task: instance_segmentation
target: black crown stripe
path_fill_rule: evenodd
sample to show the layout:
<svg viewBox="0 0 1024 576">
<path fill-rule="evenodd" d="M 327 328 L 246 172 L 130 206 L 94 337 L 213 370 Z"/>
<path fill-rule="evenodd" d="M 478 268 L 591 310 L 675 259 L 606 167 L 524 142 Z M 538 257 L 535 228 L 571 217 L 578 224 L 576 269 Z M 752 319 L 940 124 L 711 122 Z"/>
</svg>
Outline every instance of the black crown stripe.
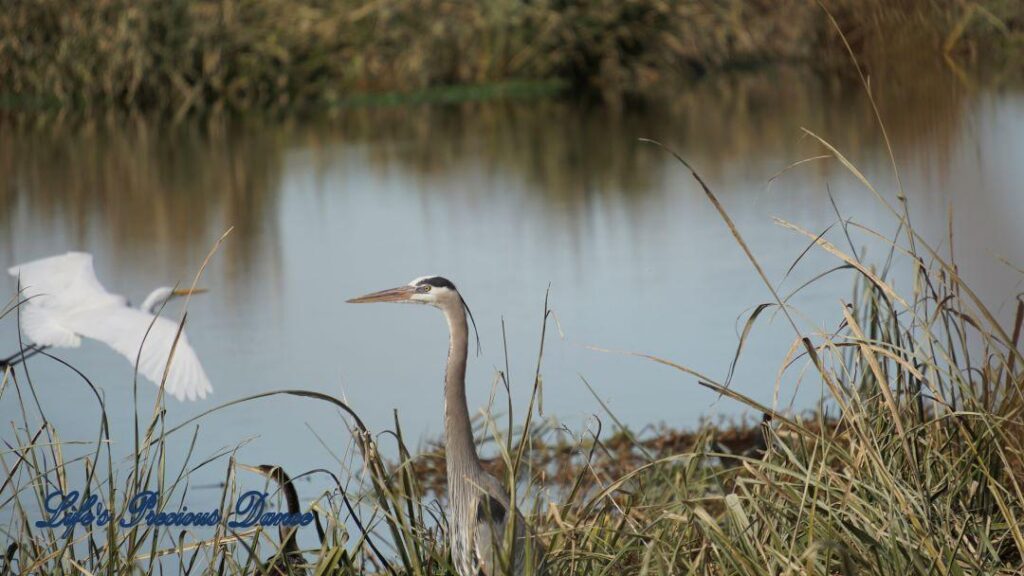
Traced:
<svg viewBox="0 0 1024 576">
<path fill-rule="evenodd" d="M 417 282 L 416 286 L 429 285 L 440 288 L 443 287 L 453 290 L 457 290 L 453 283 L 444 277 L 436 276 L 434 277 L 426 278 Z"/>
</svg>

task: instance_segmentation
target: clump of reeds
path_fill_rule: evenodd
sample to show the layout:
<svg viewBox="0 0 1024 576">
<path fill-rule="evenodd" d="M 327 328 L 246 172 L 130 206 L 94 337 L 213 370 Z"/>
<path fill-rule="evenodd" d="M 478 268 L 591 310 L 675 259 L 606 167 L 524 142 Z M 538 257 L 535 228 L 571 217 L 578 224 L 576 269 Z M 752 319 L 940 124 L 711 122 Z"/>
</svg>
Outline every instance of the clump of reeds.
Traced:
<svg viewBox="0 0 1024 576">
<path fill-rule="evenodd" d="M 84 3 L 61 0 L 8 3 L 0 13 L 0 96 L 7 107 L 33 110 L 64 106 L 101 106 L 180 113 L 191 110 L 269 108 L 281 110 L 367 100 L 361 95 L 418 91 L 439 86 L 476 85 L 517 80 L 561 80 L 575 89 L 600 93 L 608 102 L 642 96 L 710 71 L 780 62 L 799 62 L 816 69 L 845 70 L 845 59 L 827 11 L 807 0 L 683 2 L 659 0 L 581 2 L 501 0 L 480 3 L 433 0 L 371 2 L 303 0 L 108 0 Z M 829 0 L 825 3 L 858 52 L 879 65 L 921 56 L 936 61 L 949 54 L 962 62 L 1020 47 L 1024 18 L 1018 3 L 993 0 L 963 3 L 938 3 L 925 0 Z"/>
<path fill-rule="evenodd" d="M 912 226 L 905 205 L 891 206 L 841 153 L 822 141 L 828 153 L 850 170 L 899 223 L 897 237 L 887 239 L 889 258 L 870 264 L 857 251 L 853 238 L 884 239 L 881 233 L 840 217 L 834 234 L 815 233 L 779 219 L 780 225 L 806 237 L 811 248 L 834 255 L 837 267 L 825 273 L 848 271 L 856 277 L 857 290 L 838 307 L 836 329 L 805 329 L 792 317 L 790 297 L 780 295 L 718 200 L 694 171 L 694 176 L 765 283 L 771 299 L 754 314 L 773 308 L 792 326 L 794 339 L 779 372 L 802 371 L 802 379 L 826 390 L 825 404 L 835 412 L 806 419 L 782 415 L 683 365 L 650 356 L 726 396 L 774 416 L 763 455 L 736 458 L 742 466 L 727 471 L 709 463 L 709 449 L 698 449 L 655 460 L 613 481 L 594 495 L 559 511 L 564 530 L 556 534 L 572 551 L 563 557 L 568 574 L 612 570 L 711 574 L 1016 573 L 1024 561 L 1024 540 L 1020 527 L 1024 506 L 1022 455 L 1024 451 L 1024 379 L 1018 342 L 1024 318 L 1024 302 L 1019 302 L 1014 317 L 1000 320 L 973 292 L 951 257 L 937 251 Z M 909 291 L 900 291 L 889 277 L 893 254 L 909 263 L 913 281 Z"/>
</svg>

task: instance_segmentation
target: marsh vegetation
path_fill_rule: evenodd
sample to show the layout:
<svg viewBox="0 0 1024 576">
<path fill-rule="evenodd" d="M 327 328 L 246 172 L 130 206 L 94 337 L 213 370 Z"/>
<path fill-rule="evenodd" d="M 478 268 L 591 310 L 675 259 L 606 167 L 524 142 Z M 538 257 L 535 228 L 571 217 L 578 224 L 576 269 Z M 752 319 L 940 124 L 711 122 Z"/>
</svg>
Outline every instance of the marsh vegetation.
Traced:
<svg viewBox="0 0 1024 576">
<path fill-rule="evenodd" d="M 823 393 L 817 412 L 781 412 L 733 390 L 728 379 L 720 381 L 670 359 L 640 356 L 771 419 L 753 433 L 765 439 L 759 449 L 742 453 L 728 449 L 728 432 L 710 427 L 676 443 L 620 426 L 611 412 L 600 419 L 612 434 L 593 429 L 567 432 L 546 419 L 509 412 L 500 395 L 479 424 L 479 438 L 518 493 L 521 508 L 548 544 L 551 567 L 559 574 L 650 573 L 750 574 L 961 573 L 1016 574 L 1024 559 L 1022 467 L 1024 361 L 1018 347 L 1024 320 L 1024 301 L 1010 315 L 987 308 L 959 273 L 951 234 L 943 248 L 928 243 L 913 227 L 908 208 L 861 181 L 866 191 L 902 224 L 888 237 L 838 213 L 833 227 L 814 232 L 780 219 L 778 225 L 806 239 L 808 251 L 825 251 L 835 262 L 820 274 L 845 274 L 853 279 L 854 291 L 838 295 L 833 322 L 813 329 L 803 323 L 789 293 L 779 292 L 711 189 L 694 173 L 694 179 L 721 217 L 723 232 L 732 236 L 764 282 L 769 299 L 748 315 L 736 353 L 739 357 L 749 331 L 773 315 L 792 328 L 788 354 L 763 370 L 779 379 L 790 371 Z M 161 494 L 161 506 L 173 510 L 188 498 L 191 472 L 207 465 L 223 469 L 223 515 L 243 486 L 266 481 L 243 475 L 229 446 L 208 458 L 190 454 L 180 469 L 166 469 L 165 442 L 170 435 L 195 435 L 225 407 L 288 395 L 331 405 L 339 414 L 337 436 L 349 438 L 351 449 L 316 471 L 291 471 L 293 480 L 310 475 L 326 475 L 335 488 L 307 496 L 303 507 L 317 512 L 315 544 L 304 546 L 304 560 L 319 573 L 451 574 L 441 488 L 429 483 L 429 464 L 437 455 L 416 455 L 406 446 L 398 419 L 390 430 L 370 431 L 345 402 L 315 391 L 287 390 L 234 400 L 181 423 L 170 421 L 161 406 L 138 412 L 134 455 L 128 462 L 112 459 L 105 416 L 91 455 L 65 462 L 59 433 L 33 400 L 37 385 L 25 374 L 9 371 L 4 374 L 3 402 L 18 405 L 22 418 L 1 458 L 9 477 L 4 486 L 5 509 L 11 510 L 5 571 L 69 573 L 174 569 L 198 573 L 249 573 L 280 553 L 272 531 L 214 529 L 213 534 L 108 525 L 104 530 L 73 529 L 67 538 L 55 529 L 36 529 L 32 517 L 53 487 L 66 488 L 73 470 L 110 510 L 125 513 L 126 496 L 148 488 Z M 869 261 L 857 247 L 861 241 L 884 242 L 890 249 Z M 910 268 L 912 282 L 901 289 L 892 281 L 894 262 Z M 542 393 L 543 334 L 531 393 Z M 824 140 L 823 150 L 859 178 L 859 171 Z M 381 454 L 384 444 L 394 444 L 396 459 Z M 510 382 L 508 390 L 526 390 L 524 383 Z M 552 323 L 547 307 L 537 319 Z M 78 385 L 93 386 L 82 373 Z"/>
<path fill-rule="evenodd" d="M 756 68 L 767 64 L 796 63 L 827 75 L 850 75 L 839 31 L 845 32 L 858 56 L 874 71 L 887 67 L 907 69 L 940 62 L 959 72 L 983 67 L 1018 76 L 1023 22 L 1018 4 L 1010 0 L 935 2 L 924 0 L 828 0 L 821 5 L 803 0 L 761 1 L 668 2 L 663 0 L 579 2 L 557 0 L 465 2 L 448 1 L 190 0 L 177 2 L 114 0 L 92 3 L 44 0 L 6 3 L 0 15 L 0 84 L 5 107 L 33 111 L 60 108 L 156 110 L 172 115 L 229 108 L 291 110 L 362 102 L 461 98 L 565 89 L 595 95 L 612 105 L 665 93 L 715 71 Z"/>
</svg>

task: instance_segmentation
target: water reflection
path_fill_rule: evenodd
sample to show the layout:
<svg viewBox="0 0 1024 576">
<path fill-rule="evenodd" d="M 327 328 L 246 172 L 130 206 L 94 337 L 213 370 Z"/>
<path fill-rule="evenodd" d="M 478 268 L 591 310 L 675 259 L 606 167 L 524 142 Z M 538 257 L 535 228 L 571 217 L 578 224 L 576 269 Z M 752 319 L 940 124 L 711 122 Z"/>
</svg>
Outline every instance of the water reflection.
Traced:
<svg viewBox="0 0 1024 576">
<path fill-rule="evenodd" d="M 275 219 L 283 145 L 272 133 L 253 138 L 191 125 L 169 127 L 137 120 L 121 125 L 94 122 L 68 132 L 58 128 L 44 131 L 4 130 L 0 168 L 7 177 L 2 199 L 7 208 L 2 231 L 7 259 L 14 259 L 15 233 L 14 219 L 27 219 L 37 231 L 49 230 L 69 245 L 85 245 L 99 222 L 99 231 L 111 249 L 110 257 L 127 263 L 141 259 L 165 263 L 169 269 L 181 269 L 192 262 L 188 257 L 206 249 L 228 224 L 235 227 L 234 240 L 225 246 L 229 270 L 230 276 L 250 275 L 252 266 L 277 266 Z"/>
<path fill-rule="evenodd" d="M 300 151 L 312 177 L 322 179 L 338 165 L 339 151 L 363 148 L 363 168 L 381 176 L 397 169 L 421 184 L 420 191 L 446 190 L 471 196 L 489 192 L 466 190 L 469 185 L 502 179 L 520 181 L 529 194 L 530 214 L 577 231 L 589 210 L 601 203 L 641 206 L 649 196 L 663 194 L 664 170 L 675 168 L 636 143 L 641 137 L 658 139 L 682 152 L 709 177 L 718 180 L 728 171 L 778 170 L 784 163 L 815 153 L 817 147 L 798 137 L 801 126 L 824 136 L 851 157 L 877 163 L 885 154 L 869 103 L 857 86 L 839 85 L 795 71 L 777 70 L 712 78 L 662 103 L 620 112 L 563 101 L 465 103 L 460 105 L 346 109 L 312 121 L 222 118 L 172 125 L 140 119 L 105 118 L 68 128 L 58 120 L 42 127 L 8 123 L 0 133 L 0 170 L 5 176 L 0 197 L 6 207 L 0 228 L 7 259 L 13 258 L 15 217 L 65 234 L 65 242 L 84 244 L 90 223 L 100 220 L 117 260 L 130 260 L 144 254 L 179 268 L 229 225 L 236 227 L 232 241 L 226 245 L 229 278 L 246 279 L 279 268 L 277 218 L 282 170 L 289 154 Z M 951 73 L 915 76 L 911 82 L 888 76 L 878 97 L 893 142 L 902 158 L 932 162 L 942 171 L 960 131 L 968 92 Z"/>
</svg>

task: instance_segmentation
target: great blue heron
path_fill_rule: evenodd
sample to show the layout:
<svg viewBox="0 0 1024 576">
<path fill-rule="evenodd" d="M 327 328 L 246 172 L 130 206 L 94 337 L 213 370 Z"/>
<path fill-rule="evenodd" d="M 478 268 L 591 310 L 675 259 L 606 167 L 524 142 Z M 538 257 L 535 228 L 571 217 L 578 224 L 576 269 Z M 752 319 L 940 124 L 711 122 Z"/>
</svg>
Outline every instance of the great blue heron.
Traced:
<svg viewBox="0 0 1024 576">
<path fill-rule="evenodd" d="M 544 549 L 539 539 L 530 532 L 518 510 L 512 516 L 508 490 L 496 478 L 484 471 L 476 451 L 466 399 L 465 378 L 468 345 L 467 306 L 452 282 L 440 276 L 416 278 L 407 285 L 362 296 L 348 301 L 354 303 L 391 302 L 428 304 L 440 309 L 448 323 L 450 343 L 445 380 L 445 413 L 444 420 L 446 468 L 448 490 L 451 555 L 457 571 L 462 576 L 494 576 L 508 573 L 516 576 L 542 573 Z M 511 554 L 503 554 L 507 528 L 514 525 Z"/>
<path fill-rule="evenodd" d="M 26 357 L 50 347 L 79 347 L 82 336 L 103 342 L 127 358 L 134 365 L 138 357 L 138 372 L 156 384 L 161 382 L 173 347 L 173 356 L 165 383 L 165 391 L 179 400 L 203 398 L 213 389 L 183 331 L 178 337 L 179 324 L 167 318 L 155 316 L 155 311 L 170 299 L 204 291 L 163 287 L 154 289 L 139 308 L 131 308 L 124 297 L 109 293 L 96 278 L 91 254 L 71 251 L 64 254 L 17 265 L 7 271 L 18 279 L 25 301 L 20 311 L 21 331 L 34 346 L 30 351 L 0 361 L 0 366 L 16 364 Z"/>
</svg>

